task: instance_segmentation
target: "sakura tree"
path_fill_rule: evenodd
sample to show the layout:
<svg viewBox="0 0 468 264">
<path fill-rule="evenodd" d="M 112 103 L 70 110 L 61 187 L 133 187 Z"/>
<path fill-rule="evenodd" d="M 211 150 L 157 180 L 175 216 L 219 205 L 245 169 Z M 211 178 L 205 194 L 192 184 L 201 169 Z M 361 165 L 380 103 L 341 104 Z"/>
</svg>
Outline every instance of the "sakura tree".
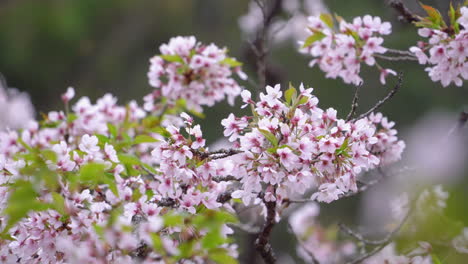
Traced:
<svg viewBox="0 0 468 264">
<path fill-rule="evenodd" d="M 0 262 L 5 263 L 238 263 L 245 251 L 235 234 L 248 234 L 256 239 L 246 247 L 253 247 L 265 263 L 280 263 L 271 242 L 273 229 L 286 222 L 297 243 L 297 255 L 309 263 L 446 263 L 443 257 L 450 253 L 450 261 L 463 261 L 468 251 L 468 229 L 445 214 L 449 193 L 440 185 L 430 186 L 411 193 L 403 193 L 392 202 L 392 229 L 379 237 L 343 224 L 329 225 L 319 221 L 320 206 L 367 191 L 394 173 L 407 173 L 410 169 L 398 165 L 407 144 L 398 136 L 397 125 L 378 111 L 382 105 L 389 102 L 404 85 L 403 74 L 381 65 L 382 60 L 406 60 L 425 65 L 431 81 L 460 86 L 468 79 L 468 5 L 450 6 L 448 23 L 434 7 L 422 5 L 429 17 L 415 15 L 399 1 L 390 3 L 404 18 L 419 28 L 418 34 L 426 39 L 403 51 L 384 47 L 384 36 L 392 33 L 392 25 L 375 16 L 367 15 L 350 20 L 326 13 L 295 20 L 296 26 L 302 23 L 306 38 L 298 41 L 298 51 L 311 58 L 310 66 L 318 66 L 327 78 L 337 78 L 357 88 L 348 113 L 339 113 L 333 108 L 321 108 L 312 88 L 294 79 L 288 84 L 267 85 L 266 66 L 274 18 L 284 10 L 294 13 L 285 0 L 252 1 L 251 11 L 259 15 L 248 35 L 256 60 L 257 76 L 248 76 L 242 69 L 243 64 L 229 55 L 228 49 L 200 42 L 193 36 L 176 36 L 159 47 L 159 54 L 151 58 L 147 76 L 152 90 L 141 100 L 119 105 L 115 96 L 107 94 L 93 102 L 87 97 L 75 98 L 75 88 L 69 87 L 62 96 L 63 109 L 44 114 L 41 120 L 34 120 L 27 98 L 3 85 L 0 90 L 0 107 L 6 114 L 0 118 Z M 210 107 L 225 100 L 234 108 L 238 97 L 249 113 L 241 116 L 230 113 L 221 123 L 227 144 L 222 148 L 207 146 L 202 127 L 194 120 Z M 362 113 L 357 115 L 360 87 L 365 82 L 359 74 L 363 64 L 377 68 L 382 84 L 394 83 L 387 96 Z M 460 133 L 468 118 L 468 114 L 463 111 L 456 129 L 445 131 L 450 136 Z M 432 219 L 438 219 L 439 231 L 426 237 L 420 226 L 432 226 Z M 244 210 L 254 210 L 256 219 L 250 223 L 240 216 Z M 28 106 L 26 111 L 15 110 L 18 104 Z M 370 172 L 377 172 L 381 177 L 369 177 Z M 242 23 L 248 28 L 247 14 Z"/>
</svg>

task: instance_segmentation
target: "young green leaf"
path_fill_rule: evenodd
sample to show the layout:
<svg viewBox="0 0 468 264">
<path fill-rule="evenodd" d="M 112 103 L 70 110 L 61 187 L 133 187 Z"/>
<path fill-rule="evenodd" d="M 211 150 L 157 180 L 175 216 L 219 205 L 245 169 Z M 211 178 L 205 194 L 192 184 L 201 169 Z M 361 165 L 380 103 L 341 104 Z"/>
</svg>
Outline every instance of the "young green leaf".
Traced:
<svg viewBox="0 0 468 264">
<path fill-rule="evenodd" d="M 150 143 L 151 143 L 157 142 L 160 141 L 148 135 L 139 135 L 137 136 L 136 136 L 134 141 L 133 144 Z"/>
<path fill-rule="evenodd" d="M 258 129 L 261 134 L 275 147 L 279 146 L 278 145 L 278 140 L 274 134 L 269 131 L 262 129 Z"/>
<path fill-rule="evenodd" d="M 230 57 L 227 57 L 219 63 L 224 64 L 229 66 L 232 67 L 237 67 L 242 66 L 242 63 L 238 61 L 234 58 Z"/>
<path fill-rule="evenodd" d="M 326 37 L 326 35 L 324 33 L 320 32 L 316 31 L 318 32 L 315 32 L 305 40 L 303 45 L 302 48 L 306 48 L 312 45 L 314 42 L 319 41 Z"/>
<path fill-rule="evenodd" d="M 327 13 L 324 13 L 320 14 L 320 20 L 324 22 L 329 28 L 333 28 L 333 19 L 332 15 L 331 15 Z"/>
<path fill-rule="evenodd" d="M 297 92 L 295 88 L 293 87 L 291 83 L 289 85 L 289 89 L 285 91 L 285 94 L 284 94 L 286 102 L 289 104 L 291 104 L 291 101 L 295 100 L 297 96 Z"/>
<path fill-rule="evenodd" d="M 184 62 L 182 58 L 178 55 L 160 55 L 160 57 L 166 61 L 171 62 L 177 62 L 183 64 L 184 64 Z"/>
</svg>

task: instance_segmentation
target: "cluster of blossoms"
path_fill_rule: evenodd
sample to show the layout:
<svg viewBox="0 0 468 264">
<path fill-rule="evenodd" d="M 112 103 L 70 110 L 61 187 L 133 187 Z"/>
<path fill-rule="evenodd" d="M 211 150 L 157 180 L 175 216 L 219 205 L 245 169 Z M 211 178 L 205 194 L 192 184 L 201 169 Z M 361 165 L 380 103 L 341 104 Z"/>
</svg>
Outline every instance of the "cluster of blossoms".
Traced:
<svg viewBox="0 0 468 264">
<path fill-rule="evenodd" d="M 425 27 L 419 29 L 418 32 L 421 37 L 429 38 L 427 42 L 419 42 L 417 46 L 411 47 L 410 50 L 418 59 L 419 63 L 424 65 L 428 64 L 432 66 L 425 69 L 428 73 L 432 81 L 441 83 L 445 88 L 453 82 L 458 86 L 463 86 L 463 80 L 468 80 L 468 7 L 461 7 L 460 12 L 460 16 L 452 27 L 452 31 L 444 30 L 445 27 L 438 26 L 429 28 Z"/>
<path fill-rule="evenodd" d="M 31 102 L 29 97 L 26 93 L 22 93 L 15 89 L 8 88 L 6 82 L 0 73 L 0 130 L 8 128 L 12 129 L 16 129 L 23 128 L 25 124 L 34 119 L 34 109 Z"/>
<path fill-rule="evenodd" d="M 369 15 L 354 18 L 353 22 L 349 23 L 338 17 L 339 29 L 336 33 L 333 27 L 334 25 L 332 16 L 323 13 L 322 15 L 309 17 L 309 29 L 313 34 L 304 41 L 299 43 L 303 46 L 299 51 L 311 55 L 315 58 L 308 64 L 312 67 L 317 64 L 321 70 L 325 72 L 327 78 L 342 78 L 345 83 L 351 83 L 357 85 L 361 83 L 362 79 L 359 75 L 362 62 L 373 67 L 375 65 L 380 71 L 380 82 L 385 85 L 385 78 L 390 74 L 397 75 L 394 70 L 382 68 L 376 61 L 374 56 L 385 53 L 388 50 L 382 46 L 384 40 L 381 36 L 391 34 L 391 24 L 388 22 L 382 22 L 380 17 L 373 17 Z"/>
<path fill-rule="evenodd" d="M 145 109 L 150 112 L 154 112 L 160 110 L 158 105 L 154 102 L 162 96 L 173 103 L 179 99 L 185 100 L 186 104 L 189 109 L 201 112 L 203 105 L 211 106 L 227 97 L 228 102 L 232 105 L 235 97 L 239 95 L 241 91 L 241 87 L 232 77 L 232 73 L 235 72 L 243 79 L 248 78 L 240 69 L 241 64 L 234 59 L 227 56 L 227 48 L 221 49 L 214 44 L 204 45 L 198 41 L 192 36 L 188 37 L 177 37 L 170 39 L 169 43 L 161 45 L 160 49 L 161 55 L 155 56 L 150 60 L 151 64 L 148 75 L 150 85 L 158 89 L 145 97 Z"/>
<path fill-rule="evenodd" d="M 239 178 L 243 186 L 242 190 L 235 191 L 232 196 L 243 200 L 246 205 L 254 200 L 266 187 L 264 200 L 281 202 L 295 194 L 303 194 L 312 187 L 318 187 L 318 191 L 312 195 L 312 199 L 327 202 L 337 200 L 348 192 L 357 192 L 356 178 L 360 172 L 393 162 L 399 159 L 405 144 L 396 138 L 396 131 L 392 129 L 393 122 L 389 122 L 379 114 L 349 122 L 337 118 L 337 111 L 331 108 L 324 111 L 318 107 L 318 99 L 311 94 L 313 89 L 305 89 L 301 84 L 299 97 L 294 87 L 285 92 L 285 101 L 281 101 L 282 93 L 279 84 L 274 87 L 266 87 L 266 94 L 260 93 L 260 102 L 254 102 L 251 98 L 251 94 L 246 90 L 242 92 L 243 101 L 253 109 L 254 118 L 230 116 L 221 122 L 225 128 L 224 133 L 243 152 L 231 158 L 239 165 L 234 168 L 233 175 Z"/>
<path fill-rule="evenodd" d="M 337 241 L 336 235 L 334 237 L 332 233 L 336 234 L 336 233 L 320 225 L 317 218 L 320 211 L 319 205 L 315 203 L 310 203 L 296 210 L 289 218 L 289 222 L 292 230 L 300 242 L 297 248 L 297 252 L 299 256 L 308 262 L 312 262 L 311 255 L 320 263 L 327 264 L 340 263 L 344 263 L 346 259 L 355 254 L 356 248 L 354 244 L 350 241 Z"/>
<path fill-rule="evenodd" d="M 213 44 L 203 45 L 193 37 L 176 37 L 160 47 L 161 54 L 152 58 L 148 76 L 150 85 L 157 89 L 144 98 L 143 108 L 133 101 L 124 106 L 116 104 L 118 99 L 107 93 L 94 104 L 85 96 L 69 107 L 76 92 L 70 87 L 62 97 L 66 110 L 46 113 L 43 121 L 23 122 L 21 130 L 4 129 L 0 115 L 0 259 L 2 263 L 198 263 L 227 262 L 237 257 L 237 248 L 227 237 L 234 231 L 226 225 L 237 220 L 230 213 L 236 213 L 230 198 L 240 198 L 245 205 L 256 204 L 263 200 L 267 223 L 294 199 L 311 191 L 311 200 L 328 203 L 358 191 L 357 181 L 363 172 L 399 161 L 406 145 L 398 137 L 393 123 L 380 113 L 374 113 L 358 119 L 345 120 L 338 118 L 336 109 L 320 109 L 312 88 L 300 87 L 299 91 L 292 86 L 283 93 L 280 86 L 267 86 L 257 103 L 232 77 L 233 72 L 246 79 L 239 62 L 227 56 L 227 51 Z M 341 78 L 347 83 L 359 84 L 363 81 L 359 75 L 361 63 L 377 67 L 381 73 L 381 82 L 385 83 L 386 76 L 396 72 L 381 67 L 374 58 L 386 52 L 381 35 L 390 35 L 391 25 L 377 17 L 356 17 L 351 24 L 338 17 L 339 31 L 333 31 L 333 16 L 309 17 L 311 36 L 304 41 L 302 51 L 314 57 L 310 65 L 318 64 L 329 78 Z M 428 69 L 434 81 L 441 80 L 445 86 L 453 82 L 461 86 L 460 75 L 466 79 L 468 8 L 462 8 L 458 22 L 460 26 L 456 35 L 433 29 L 423 28 L 419 33 L 430 38 L 429 43 L 411 49 L 423 64 L 427 62 L 437 65 Z M 356 254 L 356 248 L 348 241 L 337 241 L 327 235 L 329 230 L 318 223 L 319 207 L 314 201 L 293 214 L 290 219 L 292 230 L 300 242 L 299 255 L 309 262 L 311 253 L 322 263 L 341 263 Z M 225 136 L 232 142 L 233 150 L 209 152 L 201 128 L 183 109 L 197 112 L 226 98 L 231 105 L 239 94 L 253 116 L 236 117 L 233 113 L 222 121 Z M 400 257 L 390 243 L 382 252 L 363 263 L 431 263 L 430 245 L 422 242 L 420 248 Z M 439 187 L 433 191 L 423 192 L 415 203 L 431 213 L 440 213 L 445 206 L 448 194 Z M 406 196 L 393 209 L 399 219 L 408 213 L 409 203 Z M 466 233 L 451 241 L 465 251 Z M 0 88 L 0 108 L 11 98 Z M 426 214 L 416 215 L 419 221 L 429 218 Z M 15 129 L 20 126 L 9 124 L 8 128 Z M 432 57 L 424 55 L 427 49 Z"/>
<path fill-rule="evenodd" d="M 419 242 L 419 246 L 407 254 L 405 255 L 401 255 L 396 252 L 394 242 L 388 245 L 377 254 L 363 261 L 364 264 L 392 263 L 399 264 L 430 264 L 434 263 L 431 254 L 432 247 L 429 243 L 425 242 Z"/>
<path fill-rule="evenodd" d="M 228 183 L 211 181 L 212 175 L 223 176 L 229 166 L 223 161 L 220 165 L 195 156 L 205 143 L 199 126 L 192 126 L 192 119 L 184 113 L 188 135 L 194 139 L 185 139 L 174 126 L 163 130 L 168 139 L 154 133 L 141 135 L 146 114 L 134 101 L 125 106 L 117 105 L 115 98 L 108 94 L 101 98 L 93 105 L 86 96 L 72 106 L 72 113 L 50 112 L 42 123 L 32 121 L 23 131 L 0 131 L 0 210 L 3 214 L 0 218 L 2 234 L 10 239 L 0 242 L 0 262 L 7 263 L 129 263 L 136 261 L 147 263 L 164 263 L 164 257 L 181 255 L 177 247 L 192 236 L 204 236 L 210 229 L 187 226 L 165 226 L 163 216 L 169 213 L 192 214 L 201 208 L 216 209 L 223 205 L 217 201 L 219 194 L 225 191 Z M 191 260 L 197 263 L 205 263 L 202 246 L 191 243 L 199 253 Z M 218 229 L 221 237 L 225 237 L 233 231 L 223 223 Z M 61 98 L 67 103 L 74 97 L 74 90 L 70 88 Z M 235 246 L 223 244 L 227 255 L 236 256 Z M 27 214 L 18 219 L 18 212 Z M 140 161 L 138 157 L 144 158 L 147 163 Z M 149 249 L 160 247 L 158 252 Z M 38 183 L 33 185 L 30 180 Z"/>
</svg>

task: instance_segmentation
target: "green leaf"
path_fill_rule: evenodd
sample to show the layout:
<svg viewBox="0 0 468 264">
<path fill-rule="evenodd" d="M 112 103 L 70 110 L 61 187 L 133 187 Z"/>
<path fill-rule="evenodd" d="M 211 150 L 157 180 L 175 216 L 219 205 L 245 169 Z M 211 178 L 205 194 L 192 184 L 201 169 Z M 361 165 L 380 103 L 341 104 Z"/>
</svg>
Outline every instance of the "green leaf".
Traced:
<svg viewBox="0 0 468 264">
<path fill-rule="evenodd" d="M 448 14 L 449 16 L 451 25 L 454 25 L 455 24 L 457 19 L 456 16 L 456 12 L 452 4 L 452 2 L 450 2 Z"/>
<path fill-rule="evenodd" d="M 187 109 L 188 112 L 194 116 L 198 117 L 199 118 L 204 119 L 205 117 L 205 115 L 203 113 L 196 111 L 192 109 Z"/>
<path fill-rule="evenodd" d="M 347 150 L 349 142 L 349 140 L 350 139 L 346 138 L 343 143 L 340 147 L 341 148 L 336 149 L 335 154 L 338 155 L 342 154 Z"/>
<path fill-rule="evenodd" d="M 293 87 L 291 83 L 289 85 L 289 89 L 285 91 L 285 94 L 284 94 L 286 102 L 289 104 L 291 104 L 291 101 L 296 99 L 297 95 L 297 90 Z"/>
<path fill-rule="evenodd" d="M 107 173 L 106 174 L 107 178 L 106 176 L 103 180 L 103 183 L 107 184 L 109 188 L 113 193 L 113 194 L 117 196 L 119 195 L 117 185 L 113 174 Z"/>
<path fill-rule="evenodd" d="M 164 252 L 162 241 L 158 234 L 152 233 L 150 233 L 150 236 L 153 243 L 153 249 L 157 252 Z"/>
<path fill-rule="evenodd" d="M 107 123 L 107 127 L 110 134 L 113 138 L 116 138 L 117 136 L 117 129 L 113 124 L 109 123 Z"/>
<path fill-rule="evenodd" d="M 271 154 L 277 153 L 276 152 L 278 148 L 276 147 L 271 148 L 267 149 L 267 152 Z"/>
<path fill-rule="evenodd" d="M 423 5 L 425 4 L 420 3 L 421 7 L 425 10 L 428 15 L 430 20 L 435 24 L 441 26 L 445 26 L 445 22 L 443 20 L 442 16 L 438 10 L 428 5 Z"/>
<path fill-rule="evenodd" d="M 148 135 L 139 135 L 137 136 L 136 136 L 134 141 L 133 144 L 150 143 L 151 143 L 157 142 L 160 141 Z"/>
<path fill-rule="evenodd" d="M 220 245 L 225 243 L 225 239 L 221 234 L 221 230 L 218 226 L 217 228 L 214 228 L 204 235 L 201 241 L 202 247 L 205 249 L 210 249 L 215 248 L 220 246 Z"/>
<path fill-rule="evenodd" d="M 214 249 L 209 251 L 209 258 L 216 262 L 216 263 L 227 264 L 235 264 L 239 263 L 236 259 L 229 255 L 226 249 L 218 248 Z"/>
<path fill-rule="evenodd" d="M 305 96 L 301 95 L 299 98 L 298 105 L 302 105 L 307 103 L 309 99 L 307 96 Z"/>
<path fill-rule="evenodd" d="M 324 22 L 329 28 L 333 28 L 333 19 L 332 15 L 326 13 L 322 13 L 321 15 L 320 13 L 320 20 Z"/>
<path fill-rule="evenodd" d="M 258 130 L 271 144 L 275 147 L 279 146 L 278 145 L 278 140 L 274 134 L 269 131 L 262 129 L 258 129 Z"/>
<path fill-rule="evenodd" d="M 97 137 L 100 144 L 104 145 L 105 143 L 109 143 L 110 141 L 108 137 L 100 134 L 96 134 L 95 136 Z"/>
<path fill-rule="evenodd" d="M 194 244 L 195 246 L 195 241 L 193 240 L 189 240 L 189 241 L 182 243 L 179 246 L 180 254 L 178 257 L 182 259 L 186 258 L 190 258 L 193 254 Z"/>
<path fill-rule="evenodd" d="M 157 133 L 166 138 L 170 138 L 171 136 L 171 134 L 163 127 L 156 127 L 152 129 L 152 132 Z"/>
<path fill-rule="evenodd" d="M 53 206 L 56 211 L 63 215 L 67 214 L 66 213 L 65 206 L 65 201 L 62 195 L 56 192 L 52 192 L 51 194 L 53 199 Z"/>
<path fill-rule="evenodd" d="M 442 264 L 441 260 L 434 254 L 431 254 L 431 257 L 434 264 Z"/>
<path fill-rule="evenodd" d="M 95 185 L 101 182 L 104 177 L 105 165 L 100 163 L 90 163 L 82 166 L 79 173 L 79 178 L 78 176 L 79 181 L 85 183 L 89 183 L 93 185 Z"/>
<path fill-rule="evenodd" d="M 177 62 L 183 64 L 184 64 L 184 60 L 178 55 L 160 55 L 160 57 L 166 61 L 171 62 Z"/>
<path fill-rule="evenodd" d="M 311 46 L 314 42 L 319 41 L 326 37 L 327 36 L 323 33 L 318 31 L 316 32 L 310 36 L 305 40 L 303 45 L 302 48 L 305 48 Z"/>
<path fill-rule="evenodd" d="M 41 150 L 41 155 L 45 158 L 43 159 L 49 160 L 55 163 L 56 161 L 57 163 L 57 155 L 53 150 L 47 149 L 43 149 L 45 150 Z"/>
<path fill-rule="evenodd" d="M 164 225 L 169 227 L 182 226 L 184 223 L 184 216 L 180 214 L 167 214 L 163 216 L 164 220 Z"/>
<path fill-rule="evenodd" d="M 103 236 L 104 238 L 104 235 L 105 231 L 103 226 L 97 224 L 93 224 L 93 227 L 95 231 L 98 235 L 98 236 L 102 238 Z"/>
<path fill-rule="evenodd" d="M 72 123 L 73 122 L 78 118 L 76 114 L 72 113 L 69 113 L 67 117 L 67 119 L 68 123 Z"/>
<path fill-rule="evenodd" d="M 225 59 L 220 62 L 221 63 L 227 65 L 231 67 L 237 67 L 242 66 L 242 63 L 238 61 L 234 58 L 230 57 L 226 57 Z"/>
<path fill-rule="evenodd" d="M 158 174 L 158 173 L 153 167 L 146 163 L 144 163 L 142 162 L 141 164 L 144 168 L 154 174 Z"/>
<path fill-rule="evenodd" d="M 117 155 L 121 163 L 122 163 L 125 165 L 140 165 L 141 163 L 141 162 L 137 156 L 130 154 L 119 154 Z"/>
<path fill-rule="evenodd" d="M 3 213 L 8 216 L 8 220 L 7 224 L 2 233 L 5 234 L 9 231 L 8 230 L 24 217 L 31 211 L 38 211 L 45 210 L 51 207 L 50 205 L 40 202 L 37 198 L 38 195 L 31 182 L 27 181 L 20 180 L 11 185 L 11 194 L 8 201 L 7 206 Z"/>
<path fill-rule="evenodd" d="M 225 223 L 237 223 L 238 221 L 237 217 L 234 215 L 228 212 L 224 211 L 215 211 L 216 213 L 216 218 L 219 222 L 224 224 Z"/>
</svg>

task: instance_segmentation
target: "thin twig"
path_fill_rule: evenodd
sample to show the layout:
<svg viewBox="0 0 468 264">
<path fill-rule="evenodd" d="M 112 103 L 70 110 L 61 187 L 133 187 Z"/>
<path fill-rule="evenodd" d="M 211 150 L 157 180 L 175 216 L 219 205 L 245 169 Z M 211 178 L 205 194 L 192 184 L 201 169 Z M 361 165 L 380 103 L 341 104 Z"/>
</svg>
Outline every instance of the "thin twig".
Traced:
<svg viewBox="0 0 468 264">
<path fill-rule="evenodd" d="M 414 55 L 412 52 L 404 50 L 400 50 L 388 48 L 386 48 L 389 53 L 393 53 L 403 55 L 415 56 Z"/>
<path fill-rule="evenodd" d="M 346 120 L 347 121 L 351 120 L 351 119 L 354 115 L 358 106 L 359 93 L 360 89 L 362 86 L 362 81 L 358 86 L 357 84 L 355 91 L 351 106 L 350 112 L 348 114 Z"/>
<path fill-rule="evenodd" d="M 399 19 L 410 23 L 421 21 L 420 20 L 418 16 L 413 14 L 403 3 L 402 1 L 398 0 L 391 0 L 389 4 L 391 8 L 392 7 L 394 9 L 400 14 Z"/>
<path fill-rule="evenodd" d="M 461 130 L 465 125 L 468 121 L 468 112 L 466 111 L 462 111 L 461 113 L 460 111 L 459 117 L 456 124 L 449 132 L 446 137 L 448 138 L 454 134 L 456 132 Z"/>
<path fill-rule="evenodd" d="M 405 216 L 396 228 L 391 232 L 383 239 L 378 241 L 364 240 L 358 240 L 364 243 L 367 241 L 368 242 L 376 243 L 379 242 L 376 247 L 372 249 L 372 250 L 349 262 L 346 264 L 355 264 L 360 263 L 364 260 L 378 253 L 379 252 L 386 246 L 393 241 L 394 238 L 398 233 L 406 222 L 409 217 L 411 213 L 411 210 L 408 210 L 407 214 Z M 358 236 L 362 237 L 362 234 Z"/>
<path fill-rule="evenodd" d="M 354 196 L 365 191 L 369 188 L 377 184 L 385 178 L 391 177 L 380 167 L 379 166 L 376 170 L 377 170 L 381 176 L 377 178 L 366 182 L 358 181 L 357 180 L 358 185 L 357 190 L 356 192 L 348 192 L 343 194 L 338 198 L 346 198 Z M 286 199 L 282 201 L 284 202 L 282 203 L 305 203 L 312 202 L 315 200 L 309 199 L 300 199 L 292 200 Z M 399 174 L 406 171 L 411 170 L 412 170 L 412 168 L 404 167 L 396 173 L 393 174 Z"/>
<path fill-rule="evenodd" d="M 241 230 L 249 234 L 254 234 L 258 235 L 259 234 L 261 230 L 260 228 L 253 225 L 238 223 L 231 223 L 227 224 L 233 227 Z"/>
<path fill-rule="evenodd" d="M 392 98 L 402 86 L 403 77 L 403 73 L 401 71 L 398 75 L 398 79 L 397 83 L 394 87 L 384 98 L 379 101 L 371 108 L 366 112 L 362 114 L 358 117 L 352 120 L 358 120 L 367 116 L 379 108 L 386 102 Z"/>
<path fill-rule="evenodd" d="M 377 58 L 378 58 L 390 61 L 418 61 L 417 57 L 413 56 L 404 56 L 394 57 L 377 54 L 372 55 Z"/>
<path fill-rule="evenodd" d="M 320 264 L 320 263 L 316 258 L 314 254 L 308 250 L 307 249 L 304 244 L 304 243 L 301 239 L 297 237 L 297 235 L 294 231 L 290 223 L 288 223 L 288 227 L 291 233 L 292 233 L 296 240 L 308 255 L 311 259 L 311 264 Z"/>
</svg>

